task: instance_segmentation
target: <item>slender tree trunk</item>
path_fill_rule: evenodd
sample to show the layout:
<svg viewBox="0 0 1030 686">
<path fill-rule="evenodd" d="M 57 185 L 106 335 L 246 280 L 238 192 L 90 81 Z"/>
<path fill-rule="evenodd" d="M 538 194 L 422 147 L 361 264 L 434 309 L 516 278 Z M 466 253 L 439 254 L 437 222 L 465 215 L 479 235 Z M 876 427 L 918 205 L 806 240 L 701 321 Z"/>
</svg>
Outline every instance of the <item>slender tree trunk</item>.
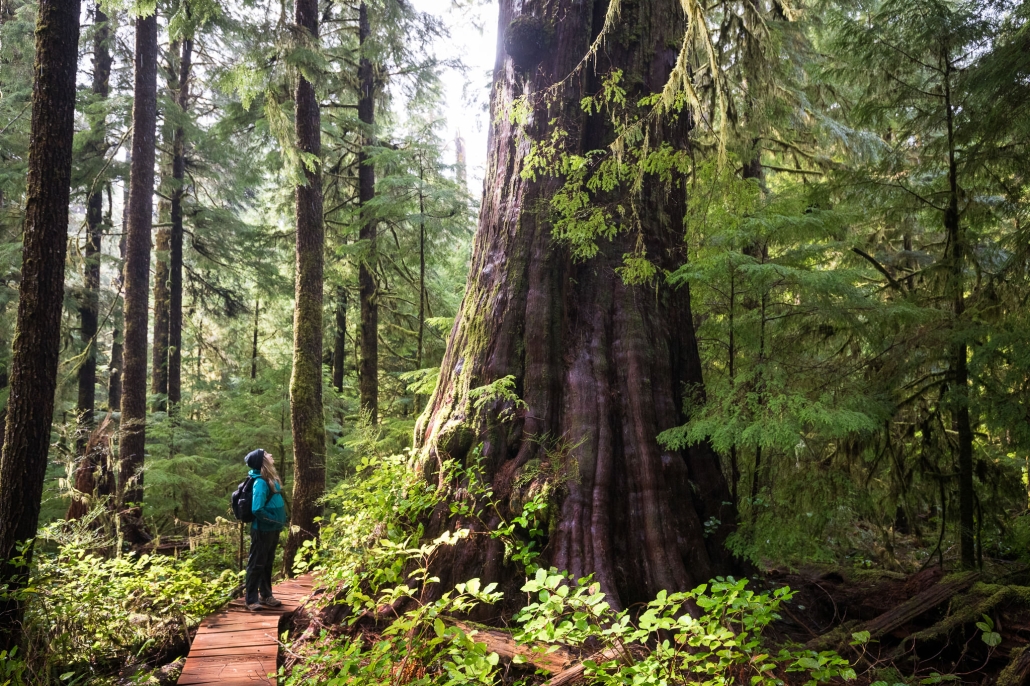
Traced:
<svg viewBox="0 0 1030 686">
<path fill-rule="evenodd" d="M 419 210 L 420 214 L 419 227 L 419 303 L 416 356 L 415 369 L 422 369 L 424 365 L 424 340 L 427 296 L 425 280 L 426 274 L 426 258 L 425 243 L 426 239 L 425 220 L 425 199 L 422 184 L 424 180 L 424 169 L 420 159 L 420 167 Z M 416 395 L 414 399 L 415 414 L 421 414 L 423 396 Z"/>
<path fill-rule="evenodd" d="M 762 396 L 764 391 L 761 367 L 764 363 L 765 347 L 767 294 L 763 292 L 760 302 L 760 329 L 758 363 L 759 368 L 756 374 L 756 386 L 755 391 L 758 397 L 760 407 L 763 403 Z M 752 523 L 757 520 L 757 509 L 756 502 L 761 486 L 761 476 L 763 472 L 762 453 L 762 447 L 760 443 L 755 449 L 755 456 L 752 474 L 751 493 L 751 505 L 750 514 Z"/>
<path fill-rule="evenodd" d="M 169 231 L 165 228 L 160 228 L 156 234 L 153 300 L 154 317 L 151 372 L 152 376 L 151 393 L 157 397 L 153 403 L 153 412 L 166 411 L 168 386 L 168 367 L 169 298 L 168 279 L 169 275 L 168 260 L 170 241 Z M 163 224 L 170 215 L 170 205 L 164 201 L 160 201 L 159 217 Z"/>
<path fill-rule="evenodd" d="M 554 242 L 546 208 L 562 180 L 521 176 L 532 141 L 549 140 L 556 124 L 568 131 L 567 150 L 574 154 L 606 148 L 616 136 L 608 117 L 583 113 L 580 99 L 602 89 L 602 78 L 613 69 L 622 69 L 630 103 L 662 90 L 676 57 L 663 46 L 680 43 L 686 23 L 678 1 L 666 0 L 623 5 L 619 26 L 585 72 L 569 79 L 604 22 L 606 4 L 551 0 L 537 6 L 501 0 L 498 60 L 492 89 L 489 167 L 467 289 L 442 362 L 439 383 L 415 430 L 426 478 L 440 479 L 438 465 L 448 458 L 466 466 L 480 453 L 476 468 L 490 486 L 501 517 L 510 518 L 541 478 L 565 483 L 549 504 L 550 531 L 541 560 L 580 577 L 592 574 L 616 608 L 649 599 L 660 589 L 686 589 L 732 568 L 723 544 L 736 519 L 719 459 L 707 442 L 679 452 L 661 447 L 655 438 L 661 431 L 682 424 L 683 391 L 704 399 L 700 358 L 693 328 L 688 287 L 676 289 L 661 281 L 639 286 L 627 285 L 615 272 L 638 238 L 636 231 L 600 240 L 597 256 L 578 262 Z M 637 208 L 647 252 L 663 271 L 684 264 L 683 228 L 686 180 L 676 175 L 667 181 L 649 175 L 634 198 L 632 190 L 618 189 L 603 200 Z M 441 588 L 473 576 L 518 595 L 519 571 L 506 562 L 502 543 L 488 536 L 472 536 L 467 542 L 439 551 L 433 572 L 441 578 Z M 470 390 L 513 375 L 524 410 L 501 398 L 478 408 Z M 684 150 L 692 123 L 685 115 L 651 124 L 650 138 Z M 498 519 L 453 521 L 446 505 L 438 509 L 428 528 L 430 534 L 456 524 L 476 528 L 496 526 Z M 523 127 L 502 114 L 523 94 L 533 109 Z M 533 36 L 524 46 L 517 41 L 528 32 Z M 562 79 L 561 89 L 544 92 Z"/>
<path fill-rule="evenodd" d="M 34 75 L 21 278 L 15 337 L 13 347 L 5 438 L 0 461 L 0 575 L 9 593 L 25 586 L 25 568 L 10 564 L 19 543 L 35 539 L 47 463 L 56 387 L 68 225 L 80 10 L 79 0 L 40 0 L 36 24 Z M 22 604 L 8 597 L 0 603 L 0 650 L 17 646 L 21 633 Z"/>
<path fill-rule="evenodd" d="M 113 309 L 112 345 L 110 357 L 108 387 L 108 410 L 112 412 L 120 412 L 121 404 L 123 351 L 124 341 L 123 335 L 124 325 L 123 298 L 120 294 L 115 296 L 117 301 Z M 114 284 L 116 289 L 121 290 L 124 283 L 125 239 L 127 223 L 127 211 L 122 222 L 122 235 L 119 240 L 119 252 L 120 256 L 118 274 Z M 128 207 L 128 184 L 126 184 L 125 200 L 124 207 Z"/>
<path fill-rule="evenodd" d="M 322 398 L 322 327 L 324 244 L 323 205 L 320 166 L 305 167 L 305 183 L 296 187 L 296 269 L 293 370 L 290 385 L 294 455 L 294 476 L 291 530 L 284 549 L 284 564 L 287 574 L 292 574 L 292 561 L 302 542 L 317 536 L 316 518 L 323 514 L 319 501 L 325 490 L 325 437 Z M 299 149 L 313 156 L 321 165 L 320 114 L 318 101 L 312 84 L 300 76 L 296 93 L 296 134 Z M 296 0 L 295 10 L 296 24 L 305 31 L 307 40 L 318 43 L 318 0 Z"/>
<path fill-rule="evenodd" d="M 98 320 L 99 310 L 100 264 L 101 239 L 104 227 L 103 198 L 103 185 L 99 178 L 90 180 L 94 186 L 87 199 L 87 229 L 83 271 L 84 286 L 79 308 L 80 336 L 84 346 L 83 352 L 84 358 L 78 372 L 78 393 L 77 402 L 78 428 L 76 440 L 77 452 L 81 454 L 94 427 Z M 111 34 L 107 16 L 97 2 L 94 7 L 93 66 L 92 92 L 99 98 L 106 99 L 108 95 L 112 60 L 109 46 Z M 100 119 L 94 123 L 92 134 L 95 155 L 102 158 L 106 150 L 106 120 Z"/>
<path fill-rule="evenodd" d="M 974 437 L 969 406 L 970 401 L 967 354 L 967 347 L 964 338 L 952 345 L 951 360 L 953 383 L 955 421 L 958 435 L 960 546 L 962 567 L 973 568 L 976 563 L 974 518 L 975 514 L 975 502 L 973 441 Z M 961 226 L 958 201 L 959 196 L 958 173 L 955 151 L 953 106 L 951 100 L 950 79 L 952 68 L 949 56 L 945 52 L 943 61 L 945 65 L 944 84 L 949 162 L 949 200 L 944 215 L 944 223 L 951 249 L 950 270 L 950 287 L 953 305 L 954 326 L 960 336 L 965 336 L 962 331 L 964 315 L 964 266 L 965 238 Z"/>
<path fill-rule="evenodd" d="M 455 167 L 455 175 L 456 179 L 459 183 L 462 190 L 467 191 L 466 153 L 465 148 L 465 141 L 458 132 L 455 137 L 455 152 L 456 156 Z"/>
<path fill-rule="evenodd" d="M 416 369 L 422 369 L 424 362 L 424 331 L 426 311 L 426 254 L 425 199 L 421 185 L 424 181 L 422 169 L 420 167 L 419 210 L 420 214 L 419 225 L 419 318 L 417 334 Z"/>
<path fill-rule="evenodd" d="M 360 239 L 366 242 L 366 251 L 359 268 L 359 292 L 360 314 L 359 341 L 360 350 L 359 391 L 361 408 L 369 413 L 373 424 L 378 421 L 378 308 L 375 272 L 377 261 L 377 223 L 368 204 L 375 197 L 375 171 L 367 150 L 374 142 L 374 69 L 367 54 L 370 29 L 366 3 L 362 2 L 359 7 L 359 42 L 361 53 L 359 65 L 359 92 L 358 113 L 362 126 L 362 146 L 358 156 L 359 174 Z"/>
<path fill-rule="evenodd" d="M 735 371 L 736 343 L 735 320 L 736 294 L 736 264 L 730 264 L 730 284 L 728 314 L 729 337 L 728 344 L 728 374 L 731 388 L 735 388 Z M 740 508 L 739 495 L 739 489 L 741 476 L 739 462 L 737 445 L 734 443 L 730 448 L 730 480 L 731 501 L 736 508 Z"/>
<path fill-rule="evenodd" d="M 0 367 L 0 391 L 7 389 L 9 382 L 9 372 L 10 358 L 8 357 L 9 349 L 9 343 L 6 339 L 6 337 L 0 336 Z M 7 403 L 0 409 L 0 454 L 2 452 L 4 437 L 6 431 Z M 6 302 L 0 310 L 0 317 L 6 316 L 7 305 Z"/>
<path fill-rule="evenodd" d="M 185 197 L 186 141 L 184 123 L 180 120 L 176 125 L 173 137 L 173 151 L 169 269 L 169 311 L 168 344 L 168 394 L 169 410 L 174 413 L 181 399 L 182 339 L 183 247 L 183 201 Z M 179 67 L 178 116 L 184 119 L 189 107 L 189 89 L 192 72 L 193 38 L 185 38 L 182 42 L 182 49 Z"/>
<path fill-rule="evenodd" d="M 121 513 L 121 530 L 128 542 L 142 542 L 148 538 L 142 524 L 147 388 L 147 339 L 149 275 L 153 203 L 156 125 L 158 40 L 156 15 L 136 18 L 135 68 L 132 149 L 129 204 L 127 210 L 126 251 L 124 270 L 124 325 L 123 378 L 119 481 Z"/>
<path fill-rule="evenodd" d="M 333 385 L 338 392 L 342 392 L 344 375 L 345 359 L 346 327 L 346 319 L 348 300 L 348 294 L 344 286 L 337 286 L 337 300 L 335 314 L 335 325 L 336 329 L 333 356 Z"/>
<path fill-rule="evenodd" d="M 255 303 L 254 318 L 253 335 L 251 357 L 251 363 L 250 378 L 256 381 L 257 372 L 258 344 L 260 300 L 256 298 Z"/>
<path fill-rule="evenodd" d="M 175 138 L 178 133 L 178 96 L 180 92 L 180 56 L 183 41 L 174 41 L 169 47 L 165 74 L 167 91 L 175 103 L 164 115 L 163 133 L 165 148 L 169 151 L 162 167 L 162 198 L 159 204 L 159 218 L 163 225 L 157 232 L 155 251 L 155 280 L 153 288 L 153 302 L 154 316 L 151 372 L 152 376 L 151 393 L 157 396 L 152 407 L 155 412 L 168 410 L 170 325 L 171 313 L 171 264 L 172 203 L 179 185 L 179 180 L 174 177 L 176 146 Z M 181 203 L 180 199 L 179 218 L 181 224 Z"/>
</svg>

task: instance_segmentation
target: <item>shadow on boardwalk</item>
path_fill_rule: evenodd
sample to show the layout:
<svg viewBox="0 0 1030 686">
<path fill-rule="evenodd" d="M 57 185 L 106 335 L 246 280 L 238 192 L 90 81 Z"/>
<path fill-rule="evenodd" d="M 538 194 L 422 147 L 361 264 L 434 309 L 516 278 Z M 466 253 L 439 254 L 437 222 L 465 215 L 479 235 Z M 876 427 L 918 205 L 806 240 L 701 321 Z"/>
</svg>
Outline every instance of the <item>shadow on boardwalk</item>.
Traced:
<svg viewBox="0 0 1030 686">
<path fill-rule="evenodd" d="M 296 610 L 311 592 L 312 579 L 309 574 L 273 586 L 274 595 L 283 602 L 281 607 L 253 612 L 246 609 L 242 600 L 235 600 L 225 609 L 204 619 L 197 632 L 177 683 L 182 686 L 203 684 L 242 685 L 256 686 L 264 684 L 273 685 L 277 682 L 274 675 L 277 668 L 279 623 L 282 616 Z"/>
</svg>

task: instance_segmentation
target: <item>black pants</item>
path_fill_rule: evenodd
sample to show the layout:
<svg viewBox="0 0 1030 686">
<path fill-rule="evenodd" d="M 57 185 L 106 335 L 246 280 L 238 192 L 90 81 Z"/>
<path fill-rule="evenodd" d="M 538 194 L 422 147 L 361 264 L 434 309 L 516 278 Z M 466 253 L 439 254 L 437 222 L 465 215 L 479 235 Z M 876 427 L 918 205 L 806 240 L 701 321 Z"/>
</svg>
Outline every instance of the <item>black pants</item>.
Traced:
<svg viewBox="0 0 1030 686">
<path fill-rule="evenodd" d="M 280 531 L 264 532 L 251 529 L 251 544 L 246 575 L 246 603 L 251 604 L 257 602 L 259 598 L 266 598 L 272 595 L 271 581 L 276 549 L 278 543 Z"/>
</svg>

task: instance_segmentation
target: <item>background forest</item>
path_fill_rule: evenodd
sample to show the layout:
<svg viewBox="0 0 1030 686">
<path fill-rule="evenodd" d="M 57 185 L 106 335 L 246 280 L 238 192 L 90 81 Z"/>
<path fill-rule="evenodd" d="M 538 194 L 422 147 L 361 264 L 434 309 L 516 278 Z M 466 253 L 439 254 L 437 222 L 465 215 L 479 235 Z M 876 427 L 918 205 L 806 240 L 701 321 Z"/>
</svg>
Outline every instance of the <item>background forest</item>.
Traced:
<svg viewBox="0 0 1030 686">
<path fill-rule="evenodd" d="M 278 5 L 162 6 L 159 17 L 157 182 L 151 278 L 145 519 L 154 532 L 173 533 L 228 513 L 226 495 L 239 480 L 242 451 L 259 444 L 277 456 L 283 475 L 292 475 L 289 388 L 292 354 L 294 257 L 292 184 L 299 164 L 293 141 L 291 71 L 308 60 L 321 71 L 326 242 L 324 322 L 327 455 L 332 481 L 347 473 L 361 435 L 357 380 L 360 264 L 368 264 L 369 239 L 359 236 L 359 213 L 373 216 L 380 229 L 373 262 L 379 315 L 380 433 L 392 452 L 409 444 L 414 417 L 424 403 L 424 379 L 438 363 L 464 284 L 475 206 L 465 187 L 465 170 L 443 162 L 455 152 L 442 127 L 439 73 L 447 65 L 432 52 L 432 41 L 446 31 L 437 20 L 407 7 L 373 8 L 367 19 L 376 60 L 374 121 L 365 124 L 358 117 L 358 7 L 329 6 L 321 52 L 300 54 Z M 85 5 L 76 118 L 75 160 L 54 436 L 41 524 L 65 516 L 86 435 L 110 412 L 117 422 L 121 390 L 121 285 L 133 70 L 133 19 L 124 7 L 111 8 L 111 18 Z M 28 137 L 34 3 L 4 5 L 3 225 L 5 252 L 4 336 L 6 356 L 14 330 Z M 358 164 L 362 149 L 377 176 L 375 199 L 358 198 Z M 177 343 L 169 344 L 170 288 L 177 291 Z M 179 348 L 177 370 L 168 367 L 169 345 Z M 171 393 L 180 409 L 173 421 L 167 409 Z M 184 156 L 184 171 L 175 176 L 175 155 Z M 168 279 L 174 261 L 180 273 L 177 285 Z M 109 70 L 97 84 L 98 63 Z"/>
<path fill-rule="evenodd" d="M 389 600 L 411 610 L 374 642 L 302 633 L 282 674 L 299 683 L 464 683 L 535 683 L 532 673 L 498 671 L 498 658 L 438 616 L 520 622 L 519 642 L 659 646 L 672 625 L 637 623 L 638 634 L 612 634 L 646 611 L 668 619 L 677 603 L 722 613 L 724 624 L 761 634 L 791 592 L 750 595 L 725 574 L 770 579 L 827 564 L 851 581 L 976 569 L 984 579 L 925 638 L 963 634 L 932 666 L 864 652 L 869 633 L 820 653 L 784 653 L 759 669 L 758 644 L 728 656 L 706 683 L 836 682 L 931 683 L 932 678 L 1014 684 L 1030 629 L 1001 643 L 1002 607 L 1025 617 L 1030 592 L 997 589 L 1028 581 L 1030 466 L 1030 200 L 1030 5 L 1005 0 L 615 1 L 591 3 L 580 27 L 565 2 L 501 3 L 487 160 L 470 161 L 446 119 L 445 76 L 468 69 L 446 46 L 462 3 L 427 14 L 408 2 L 158 0 L 86 2 L 80 8 L 68 209 L 52 427 L 42 453 L 5 446 L 0 499 L 18 492 L 16 455 L 46 463 L 34 550 L 14 533 L 35 506 L 1 507 L 5 564 L 4 608 L 24 613 L 24 634 L 5 642 L 0 683 L 84 683 L 151 678 L 183 650 L 180 634 L 234 593 L 239 552 L 227 498 L 244 474 L 242 455 L 262 446 L 276 458 L 294 516 L 282 570 L 319 570 L 336 590 L 350 627 Z M 40 2 L 0 0 L 0 386 L 7 404 L 32 197 L 33 88 Z M 704 551 L 682 571 L 637 573 L 620 562 L 592 564 L 575 528 L 608 452 L 660 466 L 685 455 L 688 524 L 652 545 L 649 524 L 612 523 L 616 555 L 644 559 L 681 546 Z M 703 659 L 655 650 L 652 676 L 598 668 L 595 683 L 692 683 Z M 153 57 L 152 166 L 138 152 L 145 55 Z M 671 400 L 626 430 L 638 371 Z M 612 499 L 648 503 L 653 495 L 618 462 Z M 490 542 L 463 557 L 437 550 L 488 531 Z M 453 592 L 419 597 L 415 589 L 440 577 Z M 484 189 L 469 187 L 467 166 L 486 164 Z M 583 408 L 596 397 L 627 404 L 594 414 Z M 391 665 L 409 652 L 421 667 L 398 672 Z M 720 576 L 696 596 L 668 595 Z M 10 408 L 6 437 L 21 431 Z"/>
</svg>

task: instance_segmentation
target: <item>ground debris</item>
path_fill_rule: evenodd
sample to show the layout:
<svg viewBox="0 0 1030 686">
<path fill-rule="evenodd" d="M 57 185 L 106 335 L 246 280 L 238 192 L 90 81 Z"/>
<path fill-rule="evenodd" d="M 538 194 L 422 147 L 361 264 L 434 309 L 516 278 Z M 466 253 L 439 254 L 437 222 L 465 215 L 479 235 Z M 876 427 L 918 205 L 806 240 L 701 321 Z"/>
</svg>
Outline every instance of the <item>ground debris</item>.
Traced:
<svg viewBox="0 0 1030 686">
<path fill-rule="evenodd" d="M 854 632 L 867 631 L 872 639 L 878 639 L 908 624 L 921 615 L 932 610 L 973 584 L 980 575 L 975 572 L 967 572 L 939 582 L 913 596 L 893 609 L 855 627 Z M 850 633 L 842 635 L 838 629 L 813 639 L 806 644 L 808 648 L 817 650 L 837 648 L 843 639 L 850 639 Z"/>
<path fill-rule="evenodd" d="M 779 640 L 804 643 L 810 650 L 836 650 L 852 661 L 859 673 L 859 683 L 933 677 L 933 675 L 955 675 L 961 683 L 1008 686 L 1030 682 L 1030 587 L 1009 583 L 990 583 L 990 576 L 972 572 L 948 574 L 936 567 L 910 575 L 863 570 L 812 567 L 795 572 L 773 570 L 764 577 L 769 586 L 787 585 L 796 592 L 788 612 L 775 626 Z M 1017 579 L 1010 574 L 1002 580 Z"/>
</svg>

